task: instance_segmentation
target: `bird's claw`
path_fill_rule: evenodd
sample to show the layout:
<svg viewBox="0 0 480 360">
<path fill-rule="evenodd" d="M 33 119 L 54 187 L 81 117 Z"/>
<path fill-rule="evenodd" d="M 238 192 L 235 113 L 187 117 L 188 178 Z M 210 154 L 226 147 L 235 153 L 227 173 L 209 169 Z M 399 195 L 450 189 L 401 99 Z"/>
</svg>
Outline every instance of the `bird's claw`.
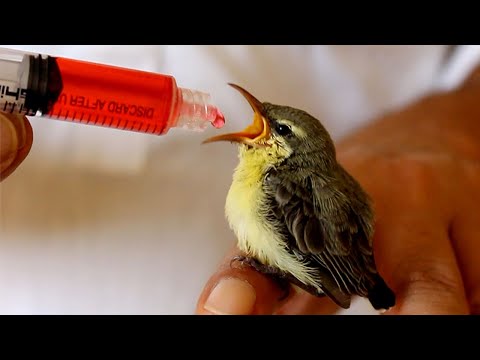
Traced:
<svg viewBox="0 0 480 360">
<path fill-rule="evenodd" d="M 235 256 L 231 259 L 230 264 L 231 268 L 234 262 L 239 262 L 242 266 L 245 265 L 246 265 L 253 268 L 258 271 L 258 269 L 263 265 L 258 262 L 258 261 L 251 257 L 239 255 Z"/>
<path fill-rule="evenodd" d="M 290 294 L 290 283 L 285 278 L 281 277 L 275 277 L 274 279 L 282 292 L 282 294 L 277 300 L 280 302 L 286 299 L 287 299 Z"/>
<path fill-rule="evenodd" d="M 272 266 L 265 265 L 261 263 L 252 257 L 237 255 L 232 258 L 230 262 L 230 267 L 233 267 L 233 262 L 239 262 L 243 265 L 246 265 L 252 268 L 256 271 L 262 274 L 269 276 L 278 286 L 282 292 L 282 295 L 278 299 L 278 301 L 283 301 L 289 296 L 290 292 L 290 285 L 289 281 L 285 278 L 284 274 L 278 269 Z"/>
<path fill-rule="evenodd" d="M 230 262 L 230 266 L 232 269 L 234 261 L 235 262 L 239 262 L 243 265 L 247 259 L 247 257 L 245 256 L 237 255 L 232 258 Z"/>
</svg>

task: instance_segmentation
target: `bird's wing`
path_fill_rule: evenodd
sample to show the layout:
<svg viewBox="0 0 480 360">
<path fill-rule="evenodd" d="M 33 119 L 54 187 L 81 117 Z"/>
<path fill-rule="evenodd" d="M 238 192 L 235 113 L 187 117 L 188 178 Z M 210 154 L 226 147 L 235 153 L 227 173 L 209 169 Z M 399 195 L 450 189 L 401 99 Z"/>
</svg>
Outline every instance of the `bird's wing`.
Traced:
<svg viewBox="0 0 480 360">
<path fill-rule="evenodd" d="M 350 307 L 350 294 L 366 295 L 365 280 L 368 280 L 368 273 L 375 270 L 368 261 L 363 261 L 373 256 L 370 241 L 371 230 L 369 222 L 360 218 L 355 210 L 355 204 L 349 194 L 334 186 L 328 186 L 325 179 L 317 176 L 313 173 L 309 173 L 304 176 L 296 176 L 294 181 L 283 172 L 272 171 L 267 178 L 266 185 L 270 194 L 272 209 L 276 217 L 284 223 L 288 232 L 287 236 L 290 241 L 289 245 L 294 254 L 299 252 L 315 262 L 321 274 L 323 290 L 329 295 L 341 306 L 345 308 Z"/>
</svg>

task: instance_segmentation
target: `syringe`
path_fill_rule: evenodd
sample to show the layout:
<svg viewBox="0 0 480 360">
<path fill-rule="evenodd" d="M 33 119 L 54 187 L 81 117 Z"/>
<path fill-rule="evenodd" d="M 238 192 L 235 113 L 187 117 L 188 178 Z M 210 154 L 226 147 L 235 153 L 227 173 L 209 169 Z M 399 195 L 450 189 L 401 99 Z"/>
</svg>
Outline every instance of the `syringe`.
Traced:
<svg viewBox="0 0 480 360">
<path fill-rule="evenodd" d="M 0 48 L 0 111 L 5 112 L 23 114 L 29 116 L 42 116 L 55 119 L 151 134 L 162 135 L 172 128 L 177 127 L 198 131 L 204 131 L 209 123 L 220 129 L 225 123 L 224 117 L 217 107 L 210 103 L 210 96 L 206 93 L 178 87 L 173 76 L 141 71 L 36 53 Z"/>
</svg>

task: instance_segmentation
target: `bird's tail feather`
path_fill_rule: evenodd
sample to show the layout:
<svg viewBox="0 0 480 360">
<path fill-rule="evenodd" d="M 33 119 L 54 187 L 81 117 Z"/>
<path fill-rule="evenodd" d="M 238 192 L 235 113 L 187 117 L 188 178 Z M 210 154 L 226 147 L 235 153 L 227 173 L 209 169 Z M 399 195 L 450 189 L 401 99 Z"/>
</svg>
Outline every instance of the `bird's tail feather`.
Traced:
<svg viewBox="0 0 480 360">
<path fill-rule="evenodd" d="M 394 293 L 388 286 L 380 275 L 377 275 L 376 277 L 374 286 L 369 290 L 368 294 L 368 298 L 373 307 L 377 310 L 387 310 L 395 305 L 396 297 Z"/>
</svg>

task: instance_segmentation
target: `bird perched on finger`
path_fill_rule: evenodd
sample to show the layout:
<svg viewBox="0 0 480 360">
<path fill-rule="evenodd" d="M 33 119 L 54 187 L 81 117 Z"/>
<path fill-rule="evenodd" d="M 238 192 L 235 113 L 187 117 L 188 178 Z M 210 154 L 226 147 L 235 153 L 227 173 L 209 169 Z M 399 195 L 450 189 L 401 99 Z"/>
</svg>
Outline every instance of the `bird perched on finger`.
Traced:
<svg viewBox="0 0 480 360">
<path fill-rule="evenodd" d="M 369 197 L 356 180 L 337 162 L 335 146 L 329 134 L 321 122 L 306 112 L 289 106 L 282 106 L 260 101 L 238 85 L 230 84 L 242 94 L 250 104 L 254 112 L 254 122 L 241 132 L 220 135 L 207 139 L 204 143 L 227 141 L 239 144 L 239 159 L 226 200 L 225 210 L 228 221 L 237 238 L 239 248 L 245 255 L 235 259 L 253 267 L 258 271 L 272 276 L 282 283 L 293 284 L 316 296 L 327 296 L 342 308 L 350 308 L 352 295 L 367 298 L 376 310 L 387 309 L 395 305 L 395 295 L 378 272 L 375 262 L 372 243 L 374 215 Z"/>
</svg>

